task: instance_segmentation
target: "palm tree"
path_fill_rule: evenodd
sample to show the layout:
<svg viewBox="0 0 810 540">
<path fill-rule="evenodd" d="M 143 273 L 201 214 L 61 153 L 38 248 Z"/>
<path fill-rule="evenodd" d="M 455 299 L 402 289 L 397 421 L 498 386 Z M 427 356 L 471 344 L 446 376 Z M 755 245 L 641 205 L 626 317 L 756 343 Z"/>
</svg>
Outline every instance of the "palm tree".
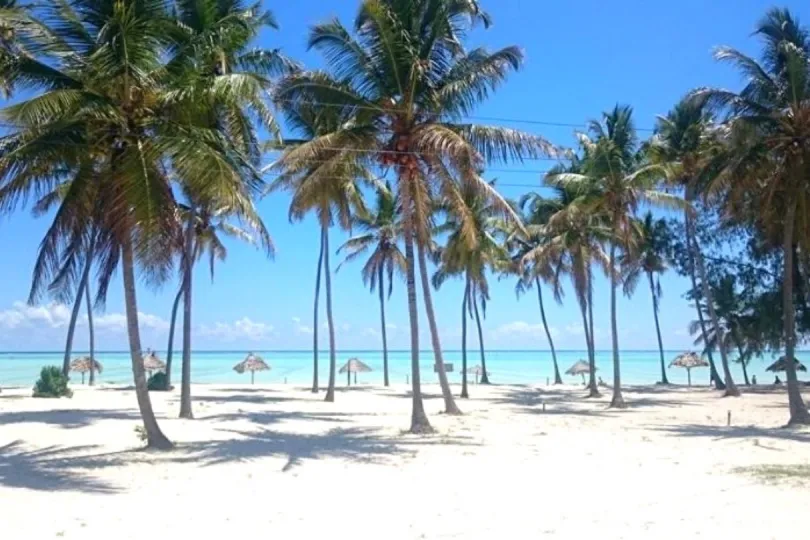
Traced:
<svg viewBox="0 0 810 540">
<path fill-rule="evenodd" d="M 489 286 L 486 275 L 487 268 L 494 268 L 508 257 L 508 253 L 493 236 L 497 215 L 502 212 L 499 205 L 491 201 L 487 192 L 483 192 L 472 184 L 462 184 L 441 201 L 440 209 L 447 214 L 447 221 L 436 230 L 442 233 L 449 233 L 446 244 L 438 253 L 441 264 L 431 280 L 437 289 L 451 276 L 462 275 L 466 281 L 462 303 L 462 398 L 468 398 L 466 350 L 466 319 L 468 314 L 473 316 L 477 324 L 481 362 L 481 383 L 489 384 L 486 367 L 485 348 L 478 303 L 485 316 L 486 303 L 489 299 Z"/>
<path fill-rule="evenodd" d="M 335 147 L 355 152 L 358 160 L 393 168 L 397 181 L 396 191 L 402 214 L 411 341 L 412 432 L 432 431 L 421 398 L 414 242 L 420 258 L 423 289 L 438 371 L 447 413 L 459 413 L 447 383 L 432 307 L 424 252 L 430 238 L 429 198 L 457 179 L 466 183 L 486 185 L 477 173 L 483 164 L 540 155 L 552 149 L 546 141 L 514 130 L 463 123 L 459 119 L 468 114 L 522 64 L 522 53 L 513 46 L 491 53 L 481 47 L 467 52 L 461 43 L 467 30 L 477 23 L 488 25 L 489 19 L 476 0 L 364 0 L 354 24 L 354 35 L 336 20 L 313 27 L 308 45 L 323 52 L 328 71 L 304 72 L 281 82 L 276 96 L 283 102 L 320 103 L 342 110 L 352 121 L 295 149 L 297 158 L 320 161 Z"/>
<path fill-rule="evenodd" d="M 261 152 L 255 128 L 261 127 L 278 136 L 278 128 L 264 97 L 269 92 L 272 76 L 288 73 L 295 66 L 277 51 L 252 48 L 253 42 L 264 28 L 278 28 L 270 11 L 261 11 L 258 5 L 246 6 L 241 0 L 180 0 L 177 4 L 179 53 L 168 67 L 177 72 L 185 86 L 182 91 L 200 98 L 199 93 L 209 93 L 211 115 L 200 120 L 204 127 L 223 130 L 254 168 L 260 165 Z M 183 351 L 180 418 L 193 418 L 190 396 L 192 269 L 194 257 L 196 214 L 219 210 L 223 204 L 251 223 L 269 248 L 269 238 L 249 197 L 238 197 L 232 201 L 215 192 L 201 193 L 186 189 L 185 196 L 190 210 L 183 245 Z"/>
<path fill-rule="evenodd" d="M 372 293 L 378 288 L 380 308 L 380 318 L 383 353 L 384 386 L 390 386 L 389 374 L 385 304 L 386 275 L 389 300 L 393 290 L 393 272 L 405 273 L 405 258 L 399 247 L 398 243 L 401 233 L 400 211 L 390 185 L 377 187 L 375 209 L 366 216 L 355 216 L 352 222 L 365 233 L 351 238 L 338 249 L 338 253 L 348 251 L 343 262 L 338 269 L 345 263 L 353 260 L 373 249 L 362 269 L 362 279 Z"/>
<path fill-rule="evenodd" d="M 535 191 L 523 195 L 518 203 L 523 212 L 524 232 L 514 228 L 508 232 L 507 243 L 513 255 L 513 264 L 510 269 L 519 276 L 515 289 L 518 296 L 528 292 L 533 286 L 537 288 L 538 303 L 542 322 L 552 356 L 554 375 L 554 384 L 563 384 L 556 355 L 556 351 L 546 316 L 543 295 L 543 284 L 552 284 L 554 297 L 559 304 L 562 300 L 562 290 L 556 275 L 553 260 L 533 260 L 531 265 L 521 264 L 527 253 L 540 247 L 549 240 L 547 225 L 550 218 L 561 209 L 560 200 L 544 197 Z"/>
<path fill-rule="evenodd" d="M 663 255 L 666 244 L 666 236 L 667 232 L 666 223 L 663 219 L 655 220 L 649 211 L 639 225 L 639 238 L 633 251 L 625 254 L 621 261 L 621 265 L 624 276 L 624 290 L 628 297 L 632 294 L 642 274 L 646 275 L 651 294 L 656 332 L 659 349 L 661 373 L 661 384 L 668 385 L 664 352 L 658 315 L 660 301 L 662 293 L 659 276 L 667 270 L 667 265 Z"/>
<path fill-rule="evenodd" d="M 173 446 L 158 427 L 151 405 L 142 364 L 135 282 L 135 265 L 152 281 L 161 282 L 171 273 L 173 246 L 177 233 L 173 182 L 204 200 L 214 194 L 234 204 L 247 204 L 248 194 L 262 186 L 251 155 L 245 154 L 227 130 L 204 125 L 227 95 L 240 95 L 245 86 L 231 79 L 213 81 L 216 85 L 189 84 L 189 70 L 173 69 L 177 27 L 162 1 L 73 0 L 39 6 L 42 21 L 22 30 L 36 55 L 0 51 L 0 76 L 10 87 L 32 87 L 38 93 L 2 111 L 2 120 L 13 127 L 3 139 L 0 157 L 0 210 L 11 210 L 26 199 L 26 195 L 51 190 L 58 182 L 69 184 L 41 247 L 43 267 L 35 268 L 35 281 L 49 274 L 60 261 L 67 261 L 67 276 L 77 276 L 82 233 L 92 221 L 92 209 L 97 203 L 104 209 L 102 230 L 111 232 L 97 248 L 99 297 L 104 299 L 112 274 L 121 264 L 130 352 L 137 399 L 150 448 L 168 448 Z"/>
<path fill-rule="evenodd" d="M 685 202 L 689 205 L 684 212 L 690 278 L 696 299 L 695 303 L 704 341 L 710 332 L 706 324 L 703 312 L 700 308 L 701 297 L 707 306 L 711 325 L 716 328 L 719 324 L 714 313 L 714 303 L 706 276 L 705 266 L 695 228 L 695 218 L 691 205 L 705 188 L 708 178 L 713 172 L 711 153 L 713 142 L 713 119 L 705 106 L 705 99 L 694 99 L 686 98 L 680 102 L 664 117 L 659 117 L 656 126 L 656 132 L 648 147 L 648 153 L 652 162 L 668 167 L 668 182 L 683 190 Z M 730 373 L 726 348 L 719 346 L 724 375 L 723 379 L 719 378 L 710 350 L 707 350 L 712 379 L 718 389 L 724 389 L 727 396 L 738 396 L 739 392 Z"/>
<path fill-rule="evenodd" d="M 603 217 L 586 210 L 580 202 L 592 193 L 590 184 L 571 182 L 554 186 L 557 210 L 550 218 L 544 232 L 546 239 L 523 256 L 522 264 L 539 265 L 552 265 L 555 291 L 561 288 L 560 279 L 565 275 L 569 275 L 580 308 L 590 367 L 589 388 L 589 397 L 600 397 L 596 380 L 595 348 L 593 318 L 593 265 L 600 266 L 608 275 L 613 270 L 601 245 L 610 238 L 610 229 L 605 226 Z M 575 160 L 566 170 L 579 171 L 579 161 Z M 548 174 L 556 174 L 564 168 L 558 167 Z"/>
<path fill-rule="evenodd" d="M 733 346 L 737 348 L 738 356 L 737 361 L 741 364 L 745 385 L 750 386 L 746 362 L 749 356 L 744 350 L 743 332 L 743 319 L 746 308 L 740 296 L 737 292 L 735 275 L 727 274 L 711 285 L 711 289 L 717 315 L 722 333 L 714 331 L 709 331 L 705 342 L 701 332 L 695 339 L 695 345 L 702 344 L 707 349 L 719 346 L 719 339 L 725 339 L 724 345 L 727 350 Z M 690 334 L 695 335 L 699 332 L 699 321 L 691 321 L 689 328 Z"/>
<path fill-rule="evenodd" d="M 711 191 L 728 191 L 732 212 L 736 202 L 755 196 L 760 201 L 768 201 L 759 207 L 758 224 L 761 229 L 771 232 L 781 231 L 783 258 L 783 311 L 785 354 L 789 359 L 795 355 L 794 248 L 799 245 L 804 252 L 810 244 L 810 229 L 805 219 L 801 218 L 808 201 L 807 188 L 810 166 L 810 40 L 808 32 L 788 10 L 773 8 L 760 21 L 755 32 L 763 41 L 764 49 L 761 63 L 737 50 L 724 47 L 717 50 L 715 56 L 718 60 L 730 63 L 741 71 L 746 81 L 746 87 L 739 93 L 716 89 L 701 89 L 694 92 L 693 99 L 707 99 L 710 106 L 726 108 L 732 114 L 727 124 L 735 143 L 731 151 L 733 157 L 716 178 Z M 786 371 L 790 415 L 789 424 L 810 424 L 810 415 L 801 395 L 794 365 L 789 360 Z"/>
<path fill-rule="evenodd" d="M 622 396 L 616 300 L 616 292 L 620 279 L 617 262 L 617 249 L 622 249 L 625 253 L 632 250 L 633 235 L 632 220 L 640 203 L 675 206 L 681 201 L 677 197 L 653 190 L 653 184 L 661 173 L 656 166 L 640 166 L 637 158 L 638 144 L 630 106 L 616 106 L 612 111 L 603 113 L 602 122 L 592 121 L 589 125 L 590 137 L 581 133 L 579 137 L 584 153 L 582 174 L 564 173 L 550 175 L 546 180 L 551 183 L 572 184 L 588 184 L 592 192 L 580 201 L 586 210 L 603 215 L 609 224 L 612 234 L 609 244 L 609 261 L 611 288 L 611 324 L 614 376 L 611 407 L 625 408 L 626 404 Z"/>
<path fill-rule="evenodd" d="M 281 171 L 269 187 L 271 191 L 285 189 L 292 192 L 289 214 L 291 221 L 300 220 L 311 210 L 315 213 L 321 229 L 320 252 L 315 295 L 315 327 L 316 329 L 321 267 L 324 272 L 326 292 L 326 307 L 329 337 L 330 359 L 329 379 L 325 401 L 333 402 L 335 398 L 336 354 L 332 304 L 329 236 L 328 230 L 336 220 L 343 229 L 351 229 L 354 213 L 363 216 L 367 214 L 357 180 L 362 179 L 371 182 L 368 172 L 355 153 L 341 148 L 331 151 L 329 158 L 322 161 L 315 161 L 300 158 L 298 149 L 312 141 L 340 129 L 349 119 L 340 116 L 338 108 L 322 107 L 314 103 L 281 103 L 288 123 L 306 137 L 305 141 L 290 146 L 268 170 Z M 314 351 L 315 370 L 317 374 L 317 333 L 315 334 Z M 314 380 L 313 391 L 317 391 L 317 375 Z"/>
<path fill-rule="evenodd" d="M 227 250 L 220 236 L 262 246 L 269 258 L 274 255 L 274 246 L 267 230 L 253 207 L 248 204 L 249 215 L 239 215 L 230 207 L 222 206 L 215 208 L 200 206 L 195 211 L 183 204 L 178 204 L 178 214 L 185 223 L 183 237 L 177 238 L 177 249 L 180 255 L 181 267 L 181 285 L 175 297 L 170 320 L 166 367 L 166 390 L 170 388 L 174 332 L 180 299 L 184 297 L 186 290 L 186 276 L 191 274 L 194 264 L 207 257 L 211 280 L 213 283 L 216 260 L 223 261 L 227 258 Z M 190 354 L 185 354 L 185 341 L 190 339 L 190 330 L 187 334 L 184 329 L 184 348 L 181 385 L 181 418 L 193 418 L 190 394 Z M 191 264 L 186 264 L 186 234 L 192 235 L 193 249 Z M 242 228 L 230 222 L 234 217 L 248 226 Z"/>
</svg>

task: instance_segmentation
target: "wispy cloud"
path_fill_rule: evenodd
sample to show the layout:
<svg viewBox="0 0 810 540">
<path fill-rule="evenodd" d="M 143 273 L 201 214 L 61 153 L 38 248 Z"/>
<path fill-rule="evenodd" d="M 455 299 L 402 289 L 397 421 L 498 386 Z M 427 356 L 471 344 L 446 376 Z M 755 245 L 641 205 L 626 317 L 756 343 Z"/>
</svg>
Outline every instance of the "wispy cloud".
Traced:
<svg viewBox="0 0 810 540">
<path fill-rule="evenodd" d="M 247 317 L 244 317 L 232 322 L 218 322 L 211 325 L 202 325 L 198 328 L 197 333 L 201 337 L 213 338 L 224 341 L 237 341 L 241 340 L 258 341 L 270 338 L 274 332 L 274 327 L 269 324 L 254 321 Z"/>
</svg>

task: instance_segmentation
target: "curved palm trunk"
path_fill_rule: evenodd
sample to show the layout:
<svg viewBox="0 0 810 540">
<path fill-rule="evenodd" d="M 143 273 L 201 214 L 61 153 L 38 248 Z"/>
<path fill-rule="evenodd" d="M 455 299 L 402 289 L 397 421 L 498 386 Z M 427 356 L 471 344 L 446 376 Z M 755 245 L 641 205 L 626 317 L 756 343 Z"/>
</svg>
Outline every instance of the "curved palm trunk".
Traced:
<svg viewBox="0 0 810 540">
<path fill-rule="evenodd" d="M 715 386 L 718 390 L 726 390 L 726 385 L 720 377 L 713 359 L 712 348 L 708 346 L 709 341 L 708 336 L 708 332 L 700 303 L 699 295 L 695 300 L 695 305 L 701 330 L 701 334 L 704 344 L 707 344 L 706 351 L 710 367 L 710 382 L 714 380 Z M 692 288 L 695 294 L 699 293 L 697 281 L 695 260 L 700 256 L 699 250 L 695 242 L 692 241 L 692 226 L 689 224 L 693 221 L 688 209 L 685 214 L 687 253 L 690 277 Z M 693 199 L 690 194 L 689 188 L 687 188 L 685 200 L 690 203 Z"/>
<path fill-rule="evenodd" d="M 737 346 L 739 357 L 739 362 L 742 368 L 744 379 L 744 383 L 746 386 L 750 386 L 750 383 L 747 371 L 747 368 L 745 360 L 744 353 L 737 340 Z"/>
<path fill-rule="evenodd" d="M 717 337 L 717 346 L 720 352 L 722 365 L 724 374 L 724 382 L 726 387 L 724 397 L 740 397 L 740 392 L 735 383 L 730 371 L 723 330 L 719 323 L 713 301 L 712 295 L 698 243 L 693 220 L 689 218 L 686 226 L 691 229 L 691 239 L 694 246 L 695 261 L 701 283 L 701 287 L 703 296 L 707 305 L 711 322 Z"/>
<path fill-rule="evenodd" d="M 462 383 L 461 398 L 469 398 L 468 390 L 467 369 L 467 319 L 468 299 L 470 292 L 470 279 L 467 275 L 462 304 L 462 334 L 461 338 L 462 362 Z"/>
<path fill-rule="evenodd" d="M 323 258 L 326 295 L 326 307 L 329 337 L 330 357 L 329 376 L 327 392 L 324 400 L 328 402 L 333 402 L 335 397 L 336 359 L 335 342 L 335 338 L 332 311 L 331 281 L 329 261 L 329 250 L 328 227 L 322 226 L 323 243 L 324 247 L 323 251 L 324 259 Z"/>
<path fill-rule="evenodd" d="M 613 362 L 614 373 L 613 380 L 613 394 L 609 408 L 627 408 L 621 390 L 620 360 L 619 351 L 617 320 L 617 308 L 616 301 L 617 277 L 615 267 L 615 255 L 616 247 L 615 243 L 611 243 L 610 249 L 611 291 L 611 323 Z M 620 231 L 616 230 L 617 236 Z"/>
<path fill-rule="evenodd" d="M 783 247 L 784 260 L 783 265 L 783 302 L 786 364 L 786 380 L 788 395 L 790 415 L 788 425 L 805 425 L 810 424 L 810 413 L 803 401 L 799 387 L 797 375 L 793 360 L 795 353 L 795 317 L 793 293 L 793 232 L 796 209 L 795 204 L 790 204 L 786 214 Z"/>
<path fill-rule="evenodd" d="M 320 245 L 320 249 L 316 274 L 315 294 L 314 298 L 313 319 L 313 379 L 312 392 L 316 394 L 319 390 L 319 369 L 318 356 L 319 352 L 318 331 L 319 300 L 321 281 L 321 271 L 323 266 L 324 248 L 324 235 L 321 231 Z"/>
<path fill-rule="evenodd" d="M 184 292 L 184 287 L 181 285 L 175 297 L 172 308 L 167 349 L 166 374 L 166 386 L 165 390 L 169 390 L 171 387 L 171 381 L 173 357 L 174 334 L 179 304 Z"/>
<path fill-rule="evenodd" d="M 482 327 L 479 315 L 478 304 L 477 298 L 473 295 L 472 301 L 477 328 L 479 343 L 481 363 L 481 375 L 480 384 L 490 384 L 486 367 L 485 352 L 485 348 L 483 338 Z"/>
<path fill-rule="evenodd" d="M 147 439 L 147 447 L 158 449 L 171 449 L 173 445 L 160 429 L 153 411 L 144 373 L 138 321 L 138 313 L 136 299 L 133 252 L 131 239 L 127 234 L 122 243 L 122 268 L 128 336 L 136 396 Z"/>
<path fill-rule="evenodd" d="M 670 384 L 667 377 L 665 359 L 661 333 L 660 328 L 658 313 L 659 308 L 658 303 L 658 299 L 654 282 L 653 274 L 651 272 L 647 272 L 648 279 L 650 287 L 653 305 L 654 314 L 654 318 L 660 357 L 661 377 L 661 384 L 666 385 Z"/>
<path fill-rule="evenodd" d="M 384 383 L 385 388 L 389 386 L 389 369 L 388 362 L 387 339 L 385 312 L 384 278 L 384 270 L 381 264 L 378 270 L 379 299 L 380 305 L 381 331 L 383 350 L 383 361 Z"/>
<path fill-rule="evenodd" d="M 587 303 L 588 319 L 587 323 L 588 329 L 587 334 L 589 342 L 589 361 L 590 365 L 589 382 L 589 397 L 601 397 L 596 380 L 595 345 L 594 327 L 593 316 L 593 293 L 592 282 L 593 278 L 592 273 L 589 269 L 588 276 L 589 283 L 588 286 L 588 299 Z"/>
<path fill-rule="evenodd" d="M 191 330 L 192 304 L 192 274 L 194 253 L 193 252 L 194 228 L 196 217 L 194 204 L 190 204 L 191 210 L 185 238 L 185 251 L 183 259 L 184 272 L 183 317 L 183 347 L 181 373 L 181 379 L 180 418 L 194 419 L 191 403 Z"/>
<path fill-rule="evenodd" d="M 424 302 L 431 335 L 431 340 L 434 353 L 435 363 L 441 389 L 445 405 L 445 413 L 451 415 L 461 415 L 462 413 L 458 407 L 452 394 L 444 367 L 443 356 L 434 312 L 432 303 L 425 251 L 424 247 L 421 242 L 417 241 L 417 254 L 419 261 L 421 283 Z"/>
<path fill-rule="evenodd" d="M 548 341 L 552 356 L 554 372 L 554 384 L 562 384 L 561 374 L 560 373 L 554 345 L 547 322 L 544 306 L 541 283 L 539 277 L 535 276 L 535 283 L 537 288 L 538 300 L 542 322 L 546 336 Z"/>
<path fill-rule="evenodd" d="M 403 218 L 404 222 L 403 231 L 405 247 L 406 265 L 406 285 L 408 301 L 411 349 L 412 414 L 410 432 L 415 434 L 424 433 L 430 433 L 434 431 L 426 415 L 422 398 L 421 389 L 419 354 L 418 312 L 415 279 L 415 262 L 413 246 L 413 227 L 407 186 L 402 185 L 408 180 L 400 174 L 400 189 L 403 196 Z"/>
<path fill-rule="evenodd" d="M 92 241 L 87 254 L 87 260 L 83 269 L 79 284 L 76 293 L 69 323 L 65 347 L 62 370 L 63 375 L 68 376 L 70 369 L 70 358 L 72 351 L 72 347 L 78 315 L 84 298 L 84 293 L 89 277 L 90 270 L 92 265 L 93 247 Z"/>
<path fill-rule="evenodd" d="M 89 373 L 89 380 L 88 382 L 89 386 L 94 386 L 95 382 L 95 373 L 94 366 L 95 354 L 94 333 L 93 312 L 89 284 L 85 284 L 85 297 L 87 309 L 89 340 L 89 355 L 91 359 Z"/>
</svg>

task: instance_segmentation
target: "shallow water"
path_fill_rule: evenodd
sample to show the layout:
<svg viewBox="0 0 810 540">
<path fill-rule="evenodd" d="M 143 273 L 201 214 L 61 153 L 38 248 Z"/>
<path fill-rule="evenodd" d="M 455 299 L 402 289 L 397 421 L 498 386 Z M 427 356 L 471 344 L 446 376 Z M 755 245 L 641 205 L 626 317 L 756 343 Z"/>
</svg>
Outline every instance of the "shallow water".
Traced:
<svg viewBox="0 0 810 540">
<path fill-rule="evenodd" d="M 526 351 L 492 351 L 487 351 L 486 359 L 491 382 L 517 384 L 545 384 L 548 378 L 553 382 L 553 370 L 550 352 L 542 350 Z M 254 351 L 262 356 L 272 367 L 272 371 L 256 373 L 256 381 L 266 383 L 312 384 L 312 351 Z M 62 352 L 0 352 L 0 386 L 23 386 L 32 385 L 43 365 L 62 365 Z M 247 351 L 202 351 L 192 353 L 192 378 L 194 383 L 249 383 L 249 374 L 239 375 L 231 368 L 246 356 Z M 622 381 L 628 384 L 651 384 L 660 379 L 659 355 L 657 351 L 623 351 L 621 355 Z M 98 381 L 111 384 L 125 384 L 131 381 L 132 375 L 128 352 L 97 352 L 96 357 L 105 367 Z M 372 368 L 374 372 L 359 374 L 359 383 L 382 384 L 382 351 L 337 351 L 338 368 L 351 357 L 358 357 Z M 391 382 L 404 383 L 410 372 L 410 353 L 406 351 L 388 351 Z M 774 376 L 764 370 L 773 360 L 770 356 L 751 360 L 748 376 L 756 375 L 759 383 L 772 383 Z M 597 351 L 598 375 L 609 383 L 613 380 L 612 355 L 610 351 Z M 432 352 L 424 351 L 420 355 L 422 381 L 435 382 Z M 558 351 L 557 356 L 562 373 L 577 360 L 586 358 L 585 351 Z M 445 362 L 454 364 L 454 371 L 450 374 L 451 382 L 460 382 L 461 351 L 444 351 Z M 319 370 L 320 384 L 325 385 L 328 380 L 328 350 L 319 353 Z M 692 384 L 703 385 L 708 383 L 709 369 L 703 368 L 692 370 Z M 685 369 L 673 368 L 667 371 L 671 383 L 686 384 L 687 380 Z M 480 364 L 479 352 L 474 349 L 468 353 L 468 366 Z M 740 384 L 743 380 L 740 364 L 732 363 L 732 375 Z M 174 356 L 174 376 L 179 378 L 180 354 Z M 810 352 L 800 352 L 796 355 L 807 365 L 810 361 Z M 665 351 L 667 363 L 681 351 Z M 565 382 L 575 382 L 581 378 L 563 375 Z M 345 376 L 338 375 L 337 384 L 345 384 Z M 83 355 L 87 352 L 76 350 L 73 357 Z M 158 352 L 159 357 L 165 360 L 165 352 Z M 806 374 L 800 374 L 800 379 L 807 379 Z M 74 375 L 74 382 L 81 379 Z"/>
</svg>

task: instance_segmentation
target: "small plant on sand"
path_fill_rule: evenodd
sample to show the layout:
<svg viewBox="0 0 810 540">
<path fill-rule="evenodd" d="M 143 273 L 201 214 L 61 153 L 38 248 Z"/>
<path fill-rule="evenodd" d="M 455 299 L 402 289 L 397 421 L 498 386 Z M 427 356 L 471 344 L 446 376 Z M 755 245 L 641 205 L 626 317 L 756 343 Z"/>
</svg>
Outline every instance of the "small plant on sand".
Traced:
<svg viewBox="0 0 810 540">
<path fill-rule="evenodd" d="M 68 386 L 68 377 L 64 375 L 59 367 L 55 366 L 47 366 L 42 368 L 39 380 L 37 380 L 33 389 L 33 397 L 38 398 L 51 398 L 72 397 L 73 393 Z"/>
<path fill-rule="evenodd" d="M 773 485 L 778 484 L 806 485 L 810 484 L 810 465 L 800 464 L 792 465 L 761 465 L 746 467 L 739 467 L 732 469 L 732 472 L 751 476 L 764 483 Z"/>
<path fill-rule="evenodd" d="M 149 377 L 147 385 L 149 391 L 169 391 L 174 388 L 168 385 L 168 379 L 165 373 L 161 371 L 156 373 Z"/>
<path fill-rule="evenodd" d="M 145 443 L 148 441 L 148 437 L 146 431 L 144 427 L 140 425 L 136 425 L 134 428 L 134 431 L 139 440 L 143 443 Z"/>
</svg>

